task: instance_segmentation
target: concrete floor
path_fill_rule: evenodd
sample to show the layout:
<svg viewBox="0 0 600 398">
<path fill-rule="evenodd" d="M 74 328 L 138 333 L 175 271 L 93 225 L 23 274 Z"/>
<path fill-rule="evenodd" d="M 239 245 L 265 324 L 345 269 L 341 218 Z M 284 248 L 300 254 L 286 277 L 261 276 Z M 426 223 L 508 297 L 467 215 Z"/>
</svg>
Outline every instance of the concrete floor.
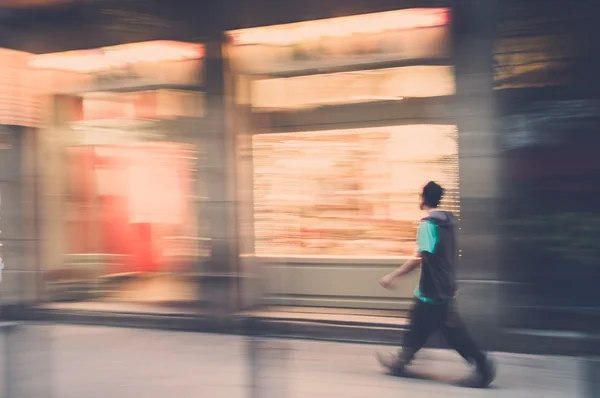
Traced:
<svg viewBox="0 0 600 398">
<path fill-rule="evenodd" d="M 244 337 L 167 331 L 81 326 L 26 326 L 3 340 L 11 345 L 8 355 L 4 344 L 0 355 L 9 366 L 14 396 L 20 398 L 128 398 L 133 397 L 224 398 L 253 397 L 302 398 L 361 397 L 376 396 L 380 398 L 405 397 L 445 397 L 577 398 L 581 397 L 582 376 L 580 359 L 564 357 L 540 357 L 498 353 L 499 374 L 494 388 L 487 390 L 473 390 L 456 387 L 447 382 L 468 374 L 468 369 L 455 353 L 442 350 L 427 350 L 415 365 L 417 371 L 437 376 L 438 381 L 399 379 L 383 375 L 374 359 L 374 352 L 387 348 L 367 345 L 289 340 L 261 340 L 253 367 L 248 356 L 249 341 Z"/>
</svg>

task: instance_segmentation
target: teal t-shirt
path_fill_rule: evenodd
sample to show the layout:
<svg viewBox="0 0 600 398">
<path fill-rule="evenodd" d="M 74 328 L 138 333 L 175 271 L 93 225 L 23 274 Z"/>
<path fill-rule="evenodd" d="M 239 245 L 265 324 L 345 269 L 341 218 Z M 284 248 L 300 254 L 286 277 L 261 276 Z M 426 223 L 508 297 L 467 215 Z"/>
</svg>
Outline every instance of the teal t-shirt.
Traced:
<svg viewBox="0 0 600 398">
<path fill-rule="evenodd" d="M 418 228 L 417 233 L 417 250 L 420 252 L 428 252 L 434 254 L 439 240 L 438 229 L 437 225 L 429 220 L 424 220 L 426 221 L 421 222 Z"/>
<path fill-rule="evenodd" d="M 420 222 L 417 232 L 417 248 L 418 252 L 427 252 L 433 254 L 435 253 L 439 239 L 438 228 L 436 224 L 428 220 Z M 436 302 L 422 294 L 418 285 L 414 292 L 415 296 L 422 301 L 431 304 L 436 304 Z"/>
</svg>

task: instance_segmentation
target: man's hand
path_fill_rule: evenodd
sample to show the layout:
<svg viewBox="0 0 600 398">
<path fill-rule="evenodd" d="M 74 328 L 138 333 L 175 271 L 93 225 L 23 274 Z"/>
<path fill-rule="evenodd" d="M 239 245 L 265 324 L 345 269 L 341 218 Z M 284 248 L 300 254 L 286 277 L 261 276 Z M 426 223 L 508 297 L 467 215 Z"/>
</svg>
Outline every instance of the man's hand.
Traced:
<svg viewBox="0 0 600 398">
<path fill-rule="evenodd" d="M 393 284 L 395 280 L 395 278 L 393 274 L 389 274 L 380 279 L 380 285 L 386 289 L 391 289 L 394 287 Z"/>
<path fill-rule="evenodd" d="M 410 272 L 411 272 L 419 266 L 421 262 L 420 254 L 418 252 L 414 258 L 407 261 L 401 266 L 393 272 L 383 277 L 380 281 L 381 286 L 387 289 L 392 289 L 394 288 L 393 284 L 397 279 Z"/>
</svg>

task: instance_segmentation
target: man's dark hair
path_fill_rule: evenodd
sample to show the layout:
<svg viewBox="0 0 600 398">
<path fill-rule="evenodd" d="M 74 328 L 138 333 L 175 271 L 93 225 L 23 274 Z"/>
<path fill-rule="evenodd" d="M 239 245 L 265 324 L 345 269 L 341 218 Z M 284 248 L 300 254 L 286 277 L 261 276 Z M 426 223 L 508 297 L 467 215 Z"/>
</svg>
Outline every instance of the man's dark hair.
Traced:
<svg viewBox="0 0 600 398">
<path fill-rule="evenodd" d="M 439 205 L 444 194 L 444 189 L 438 184 L 432 181 L 428 182 L 423 188 L 422 194 L 423 204 L 430 208 L 437 208 Z"/>
</svg>

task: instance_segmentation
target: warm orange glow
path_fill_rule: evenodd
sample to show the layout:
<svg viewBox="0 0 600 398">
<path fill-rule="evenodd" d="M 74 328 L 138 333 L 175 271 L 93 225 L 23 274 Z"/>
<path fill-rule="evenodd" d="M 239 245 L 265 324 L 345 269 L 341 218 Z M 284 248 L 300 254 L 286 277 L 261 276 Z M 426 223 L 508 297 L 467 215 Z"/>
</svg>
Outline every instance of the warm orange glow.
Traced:
<svg viewBox="0 0 600 398">
<path fill-rule="evenodd" d="M 134 104 L 126 98 L 119 98 L 117 95 L 110 98 L 84 98 L 82 106 L 83 114 L 82 113 L 83 120 L 99 120 L 122 119 L 130 119 L 134 118 Z"/>
<path fill-rule="evenodd" d="M 39 123 L 40 115 L 40 110 L 39 97 L 40 91 L 39 82 L 31 77 L 27 63 L 31 55 L 30 53 L 6 49 L 0 49 L 0 124 L 6 125 L 35 126 Z"/>
<path fill-rule="evenodd" d="M 82 120 L 87 121 L 116 120 L 158 120 L 175 119 L 188 116 L 193 117 L 200 117 L 203 111 L 201 93 L 172 90 L 154 90 L 131 93 L 96 93 L 84 95 L 82 102 Z"/>
<path fill-rule="evenodd" d="M 418 98 L 451 95 L 455 93 L 454 73 L 452 66 L 413 66 L 409 67 L 369 70 L 362 71 L 315 75 L 287 78 L 257 80 L 252 83 L 252 106 L 256 109 L 295 109 L 314 106 L 359 103 L 377 101 L 401 100 L 405 98 Z"/>
<path fill-rule="evenodd" d="M 430 180 L 439 181 L 448 191 L 442 206 L 446 209 L 459 213 L 458 180 L 458 135 L 455 125 L 408 125 L 358 129 L 253 135 L 254 178 L 255 254 L 262 256 L 281 255 L 296 256 L 315 255 L 368 257 L 373 256 L 411 256 L 415 251 L 415 225 L 423 215 L 419 208 L 419 193 L 424 183 Z"/>
<path fill-rule="evenodd" d="M 122 261 L 113 263 L 105 272 L 112 273 L 122 273 L 139 271 L 172 270 L 174 265 L 180 266 L 170 254 L 175 249 L 186 258 L 194 255 L 193 239 L 184 239 L 188 242 L 183 246 L 173 237 L 187 237 L 194 221 L 190 199 L 193 176 L 190 148 L 183 144 L 147 143 L 139 145 L 83 146 L 69 148 L 67 153 L 70 189 L 73 194 L 66 202 L 71 216 L 66 220 L 71 232 L 67 242 L 72 252 L 81 254 L 99 252 L 119 256 Z M 161 192 L 157 191 L 157 186 L 165 188 Z"/>
<path fill-rule="evenodd" d="M 74 72 L 89 73 L 115 68 L 120 68 L 131 64 L 198 59 L 204 57 L 204 47 L 198 44 L 167 41 L 154 41 L 148 42 L 128 44 L 98 49 L 73 51 L 35 56 L 30 59 L 29 65 L 35 68 L 42 69 L 61 70 Z"/>
<path fill-rule="evenodd" d="M 289 45 L 305 41 L 318 40 L 325 37 L 345 37 L 353 34 L 382 32 L 390 30 L 396 30 L 422 28 L 446 25 L 449 19 L 447 9 L 438 8 L 436 9 L 412 9 L 336 18 L 290 24 L 239 30 L 229 32 L 235 44 L 256 44 Z"/>
</svg>

